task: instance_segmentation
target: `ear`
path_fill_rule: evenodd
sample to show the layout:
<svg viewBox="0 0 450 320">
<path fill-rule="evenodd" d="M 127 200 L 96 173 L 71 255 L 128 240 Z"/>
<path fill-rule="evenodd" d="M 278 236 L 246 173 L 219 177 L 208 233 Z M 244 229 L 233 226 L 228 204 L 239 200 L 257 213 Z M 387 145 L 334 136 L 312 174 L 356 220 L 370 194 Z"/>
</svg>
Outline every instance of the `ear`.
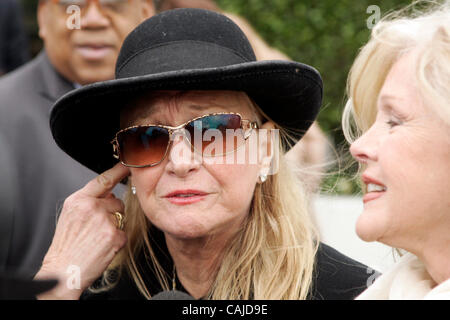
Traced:
<svg viewBox="0 0 450 320">
<path fill-rule="evenodd" d="M 258 130 L 258 145 L 259 149 L 258 153 L 259 169 L 260 174 L 270 175 L 275 173 L 278 161 L 277 161 L 279 154 L 279 133 L 275 126 L 273 122 L 267 120 Z"/>
<path fill-rule="evenodd" d="M 48 18 L 48 10 L 47 1 L 39 1 L 37 9 L 37 19 L 39 30 L 39 37 L 44 41 L 47 33 L 46 21 Z"/>
<path fill-rule="evenodd" d="M 142 0 L 142 15 L 144 20 L 149 18 L 155 15 L 156 9 L 155 11 L 154 1 L 152 0 Z"/>
</svg>

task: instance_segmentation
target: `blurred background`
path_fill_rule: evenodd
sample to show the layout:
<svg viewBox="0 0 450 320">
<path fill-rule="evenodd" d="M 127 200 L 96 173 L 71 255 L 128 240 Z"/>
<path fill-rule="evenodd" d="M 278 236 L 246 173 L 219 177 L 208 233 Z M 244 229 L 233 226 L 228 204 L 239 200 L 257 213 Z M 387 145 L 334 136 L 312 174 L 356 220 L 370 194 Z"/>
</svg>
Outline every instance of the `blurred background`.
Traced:
<svg viewBox="0 0 450 320">
<path fill-rule="evenodd" d="M 346 80 L 350 67 L 359 50 L 368 40 L 371 28 L 379 18 L 412 2 L 404 0 L 361 0 L 357 1 L 351 0 L 219 0 L 215 1 L 224 11 L 236 14 L 246 19 L 269 45 L 279 50 L 294 60 L 314 66 L 322 74 L 324 85 L 324 101 L 318 120 L 319 125 L 328 137 L 333 147 L 333 153 L 340 155 L 347 155 L 348 148 L 341 131 L 340 120 L 346 98 L 345 94 Z M 358 167 L 343 157 L 328 168 L 328 173 L 323 180 L 321 188 L 322 192 L 314 200 L 315 217 L 324 242 L 330 244 L 342 252 L 382 272 L 392 261 L 392 250 L 380 244 L 364 243 L 355 235 L 354 226 L 358 215 L 362 210 L 361 192 L 357 180 L 352 178 Z M 22 6 L 24 24 L 29 42 L 30 57 L 34 57 L 42 47 L 42 43 L 38 36 L 36 17 L 37 0 L 19 0 Z"/>
</svg>

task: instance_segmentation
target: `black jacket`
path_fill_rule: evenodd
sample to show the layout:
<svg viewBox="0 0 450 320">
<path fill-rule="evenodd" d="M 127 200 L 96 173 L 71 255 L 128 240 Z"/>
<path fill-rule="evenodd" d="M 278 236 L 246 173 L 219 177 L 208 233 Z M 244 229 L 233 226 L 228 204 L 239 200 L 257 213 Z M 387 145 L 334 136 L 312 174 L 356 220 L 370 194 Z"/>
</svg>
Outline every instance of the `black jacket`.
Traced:
<svg viewBox="0 0 450 320">
<path fill-rule="evenodd" d="M 375 271 L 368 267 L 342 254 L 333 248 L 321 243 L 316 258 L 316 264 L 310 296 L 311 300 L 346 300 L 353 299 L 366 289 L 370 283 L 369 279 Z"/>
<path fill-rule="evenodd" d="M 316 264 L 313 278 L 313 282 L 309 297 L 310 300 L 352 300 L 367 288 L 368 279 L 373 273 L 372 269 L 344 255 L 327 245 L 321 243 L 316 256 Z M 85 292 L 80 299 L 87 300 L 140 300 L 144 299 L 129 276 L 124 272 L 118 283 L 114 288 L 107 292 L 96 294 Z M 150 276 L 151 272 L 147 272 L 143 269 L 141 269 L 144 280 L 152 296 L 162 291 L 160 286 L 155 277 Z M 165 261 L 164 257 L 158 256 L 159 261 L 162 263 L 165 270 L 172 270 L 171 263 L 168 257 Z M 188 293 L 183 287 L 177 278 L 176 281 L 176 290 Z M 142 257 L 139 262 L 142 266 Z"/>
</svg>

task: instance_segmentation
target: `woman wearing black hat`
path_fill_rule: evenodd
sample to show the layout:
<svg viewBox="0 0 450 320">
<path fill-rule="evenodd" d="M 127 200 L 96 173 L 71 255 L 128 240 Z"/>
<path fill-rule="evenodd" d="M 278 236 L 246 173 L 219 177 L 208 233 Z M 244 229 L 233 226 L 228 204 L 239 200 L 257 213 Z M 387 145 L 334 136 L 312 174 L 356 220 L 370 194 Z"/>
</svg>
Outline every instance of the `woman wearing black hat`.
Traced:
<svg viewBox="0 0 450 320">
<path fill-rule="evenodd" d="M 51 127 L 55 140 L 62 149 L 82 164 L 102 174 L 66 200 L 54 239 L 37 278 L 56 274 L 63 280 L 58 288 L 39 298 L 79 298 L 84 290 L 83 297 L 125 299 L 150 298 L 160 291 L 175 289 L 187 292 L 196 298 L 225 299 L 351 299 L 367 287 L 367 268 L 319 242 L 309 217 L 305 197 L 288 164 L 280 157 L 290 146 L 287 138 L 300 139 L 317 115 L 322 100 L 322 82 L 317 70 L 300 63 L 284 61 L 257 62 L 247 39 L 236 25 L 221 14 L 199 9 L 178 9 L 165 12 L 146 21 L 130 34 L 123 46 L 117 63 L 116 80 L 90 85 L 70 93 L 57 102 L 51 116 Z M 129 189 L 124 204 L 112 195 L 110 190 L 127 176 Z M 69 266 L 79 274 L 78 283 L 66 271 Z"/>
</svg>

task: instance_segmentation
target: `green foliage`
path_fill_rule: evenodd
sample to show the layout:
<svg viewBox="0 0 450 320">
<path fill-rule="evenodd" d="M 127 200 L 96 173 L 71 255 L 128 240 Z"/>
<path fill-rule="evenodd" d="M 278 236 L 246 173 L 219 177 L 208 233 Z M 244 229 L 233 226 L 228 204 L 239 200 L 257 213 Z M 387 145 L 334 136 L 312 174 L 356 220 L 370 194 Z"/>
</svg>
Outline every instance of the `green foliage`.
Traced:
<svg viewBox="0 0 450 320">
<path fill-rule="evenodd" d="M 311 65 L 320 71 L 324 84 L 324 96 L 323 105 L 319 118 L 319 123 L 323 130 L 333 138 L 336 144 L 340 145 L 344 141 L 340 128 L 340 120 L 341 112 L 345 102 L 345 90 L 347 75 L 353 61 L 359 50 L 367 41 L 370 35 L 370 31 L 367 26 L 367 20 L 373 13 L 367 13 L 367 8 L 371 5 L 379 5 L 382 16 L 393 9 L 401 8 L 411 2 L 404 0 L 385 0 L 381 1 L 367 0 L 342 0 L 338 1 L 332 0 L 245 0 L 217 0 L 223 10 L 236 13 L 247 19 L 270 45 L 285 53 L 294 60 Z"/>
<path fill-rule="evenodd" d="M 345 91 L 348 72 L 360 48 L 368 41 L 370 34 L 367 21 L 372 22 L 374 11 L 367 12 L 368 7 L 372 5 L 378 5 L 382 17 L 390 11 L 400 9 L 412 2 L 405 0 L 339 0 L 301 0 L 218 0 L 217 2 L 223 10 L 235 13 L 247 19 L 262 37 L 272 46 L 285 53 L 292 59 L 315 67 L 321 73 L 324 84 L 324 94 L 323 105 L 318 120 L 320 126 L 333 141 L 337 149 L 341 150 L 346 143 L 342 133 L 340 124 L 342 112 L 346 98 Z M 351 178 L 356 170 L 353 168 L 340 173 L 331 175 L 325 180 L 321 189 L 344 194 L 359 192 L 360 188 L 355 179 Z"/>
</svg>

